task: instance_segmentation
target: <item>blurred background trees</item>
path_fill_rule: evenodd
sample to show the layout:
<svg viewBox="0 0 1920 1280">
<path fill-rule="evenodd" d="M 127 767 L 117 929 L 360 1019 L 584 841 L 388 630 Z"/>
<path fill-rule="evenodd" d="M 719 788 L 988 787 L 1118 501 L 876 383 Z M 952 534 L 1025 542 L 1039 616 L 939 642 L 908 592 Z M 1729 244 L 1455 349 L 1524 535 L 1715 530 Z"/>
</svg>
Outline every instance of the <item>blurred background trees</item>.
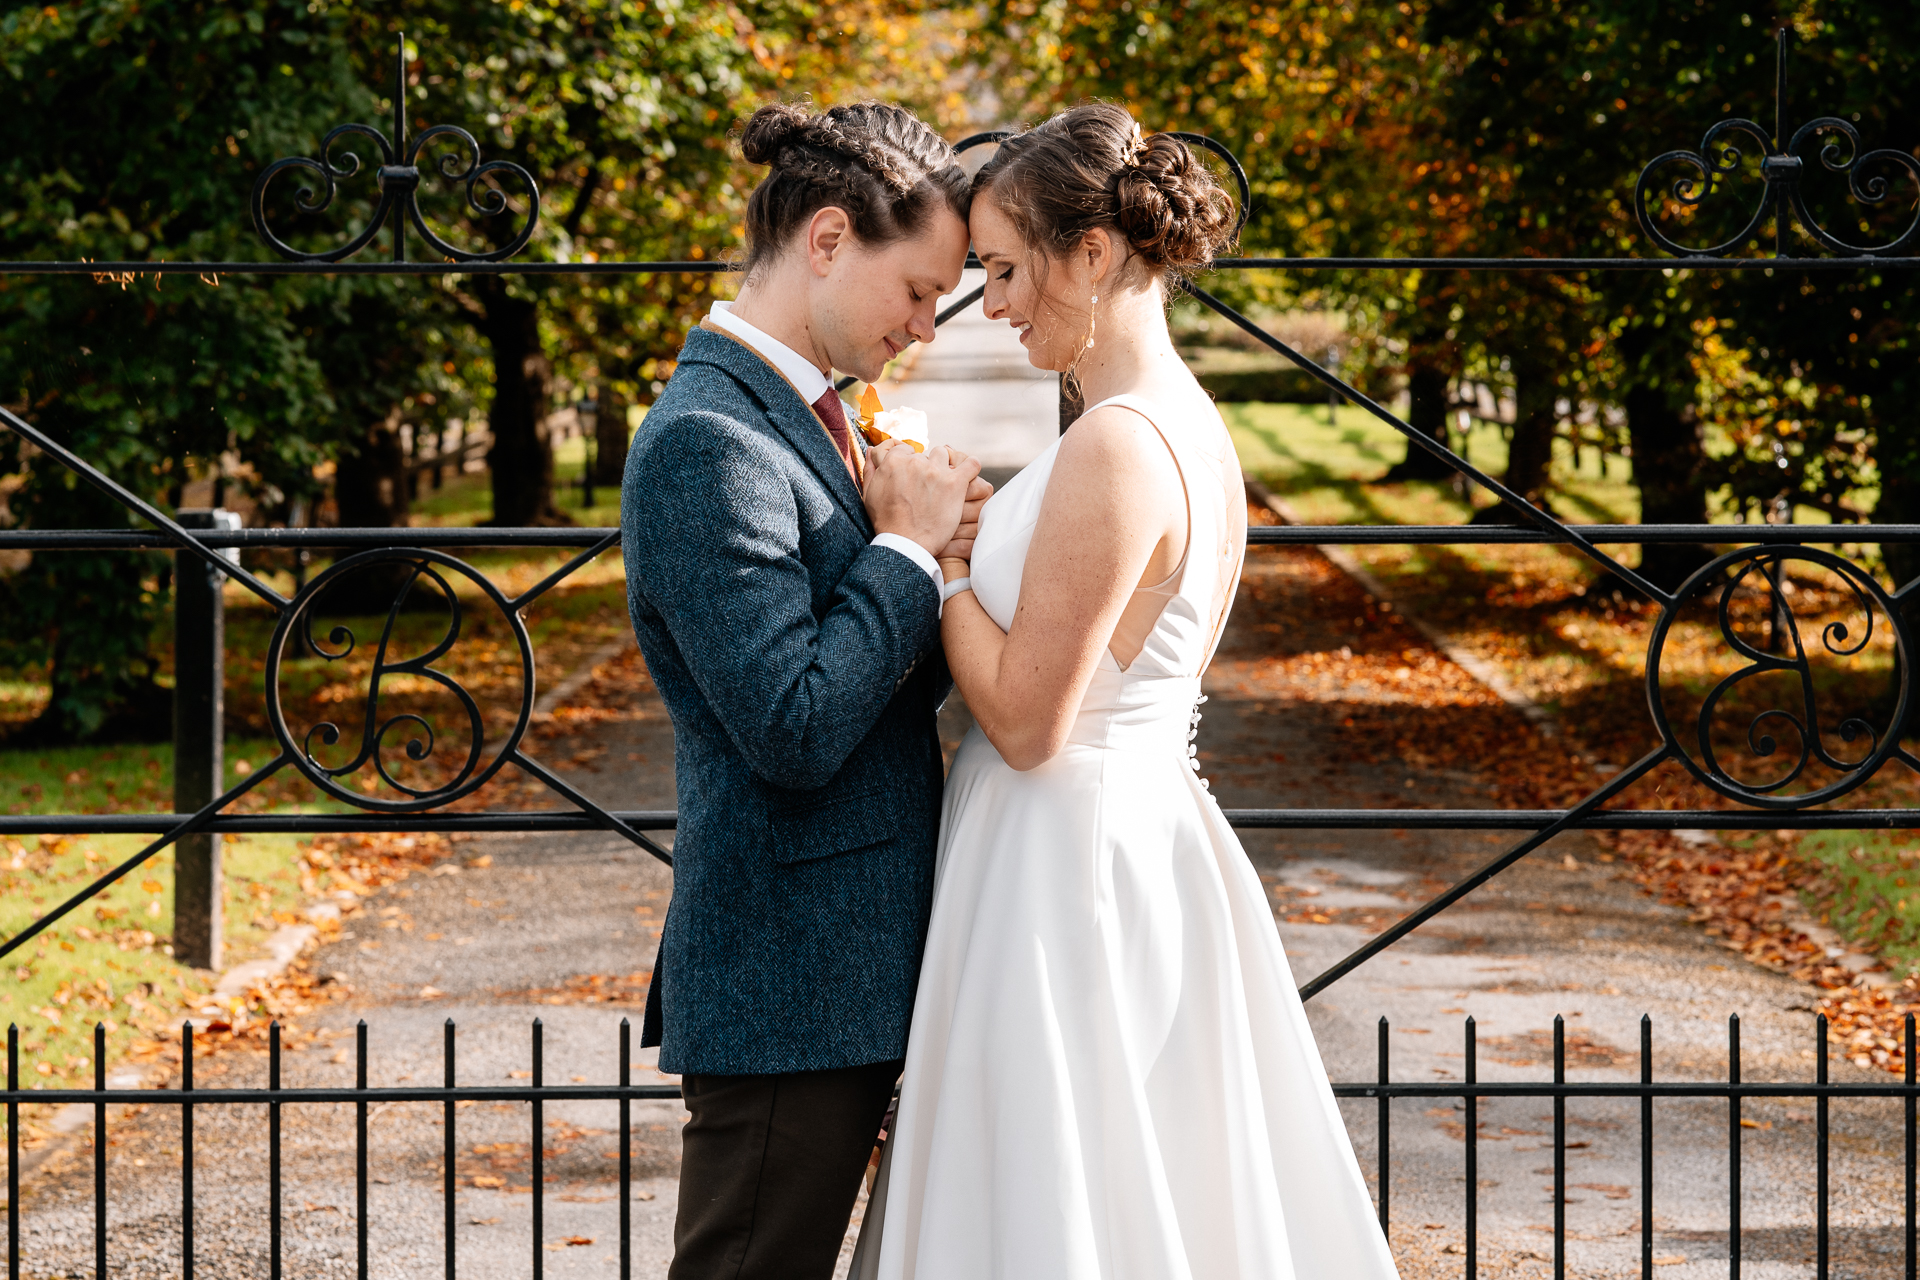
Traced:
<svg viewBox="0 0 1920 1280">
<path fill-rule="evenodd" d="M 1826 113 L 1854 122 L 1868 147 L 1920 145 L 1914 76 L 1920 9 L 1854 0 L 1793 0 L 1769 8 L 1720 0 L 1254 0 L 987 0 L 983 5 L 585 0 L 579 3 L 83 0 L 0 15 L 0 87 L 12 124 L 0 258 L 262 261 L 245 206 L 258 170 L 280 156 L 314 155 L 326 130 L 351 120 L 389 129 L 395 41 L 404 30 L 410 128 L 456 123 L 538 182 L 543 214 L 523 260 L 710 260 L 736 250 L 751 171 L 727 135 L 761 101 L 806 93 L 823 102 L 875 95 L 918 109 L 951 136 L 1028 120 L 1089 96 L 1126 102 L 1148 127 L 1207 131 L 1243 158 L 1255 193 L 1243 248 L 1269 256 L 1658 257 L 1634 223 L 1632 187 L 1646 161 L 1733 115 L 1772 125 L 1773 29 L 1793 29 L 1789 125 Z M 243 506 L 255 523 L 401 524 L 485 424 L 488 520 L 510 526 L 571 519 L 555 474 L 553 431 L 591 425 L 584 482 L 615 486 L 632 420 L 670 373 L 685 330 L 730 283 L 717 276 L 0 278 L 0 397 L 152 501 Z M 1920 519 L 1913 273 L 1274 272 L 1214 277 L 1207 285 L 1281 327 L 1423 431 L 1456 445 L 1491 421 L 1505 438 L 1504 478 L 1530 499 L 1570 516 L 1552 461 L 1570 449 L 1595 452 L 1631 476 L 1639 519 Z M 165 734 L 166 559 L 64 554 L 0 566 L 0 667 L 41 672 L 52 693 L 28 734 L 41 741 Z M 116 526 L 125 516 L 0 432 L 0 524 L 54 527 Z M 276 231 L 309 249 L 342 242 L 372 209 L 371 150 L 361 145 L 362 172 L 322 215 L 298 215 L 291 174 L 275 186 L 268 212 Z M 439 233 L 458 245 L 499 245 L 520 225 L 525 195 L 506 182 L 509 214 L 487 219 L 430 175 L 421 202 Z M 1913 193 L 1901 185 L 1877 212 L 1846 200 L 1842 182 L 1813 173 L 1808 186 L 1825 226 L 1860 240 L 1883 238 L 1913 215 Z M 1738 228 L 1761 190 L 1750 146 L 1739 177 L 1697 214 L 1665 208 L 1673 235 L 1707 244 Z M 1671 584 L 1702 561 L 1698 549 L 1647 547 L 1641 568 Z M 1453 477 L 1417 449 L 1384 470 L 1381 481 L 1447 484 Z M 1183 306 L 1182 339 L 1205 348 L 1229 340 Z M 1920 568 L 1890 548 L 1887 566 L 1904 580 Z"/>
<path fill-rule="evenodd" d="M 713 5 L 676 0 L 563 4 L 338 3 L 327 0 L 87 0 L 8 11 L 0 20 L 0 83 L 16 136 L 1 167 L 12 195 L 0 220 L 0 259 L 265 261 L 274 255 L 253 236 L 247 204 L 257 171 L 279 157 L 314 154 L 328 129 L 355 120 L 389 131 L 396 40 L 406 32 L 410 131 L 446 121 L 471 131 L 487 159 L 512 159 L 536 178 L 544 210 L 523 260 L 686 259 L 721 254 L 734 244 L 753 175 L 729 153 L 728 131 L 763 100 L 807 90 L 825 99 L 869 92 L 903 100 L 934 117 L 951 108 L 943 32 L 964 24 L 870 3 Z M 596 482 L 616 485 L 627 436 L 625 406 L 645 403 L 670 370 L 685 329 L 713 296 L 712 277 L 227 277 L 0 278 L 0 398 L 151 501 L 243 506 L 255 523 L 405 524 L 426 441 L 444 441 L 450 423 L 485 424 L 493 523 L 520 525 L 566 520 L 555 499 L 550 420 L 569 403 L 602 397 Z M 0 668 L 41 671 L 52 693 L 24 741 L 166 737 L 167 558 L 62 553 L 0 567 Z M 0 525 L 115 528 L 128 516 L 0 431 Z M 268 194 L 275 233 L 311 252 L 343 242 L 364 225 L 373 205 L 374 148 L 349 143 L 362 168 L 324 213 L 301 218 L 292 201 L 302 175 L 285 175 Z M 447 146 L 423 154 L 423 209 L 449 242 L 483 248 L 509 239 L 525 214 L 525 194 L 504 183 L 508 214 L 482 218 L 430 170 Z M 362 256 L 387 253 L 385 233 Z"/>
</svg>

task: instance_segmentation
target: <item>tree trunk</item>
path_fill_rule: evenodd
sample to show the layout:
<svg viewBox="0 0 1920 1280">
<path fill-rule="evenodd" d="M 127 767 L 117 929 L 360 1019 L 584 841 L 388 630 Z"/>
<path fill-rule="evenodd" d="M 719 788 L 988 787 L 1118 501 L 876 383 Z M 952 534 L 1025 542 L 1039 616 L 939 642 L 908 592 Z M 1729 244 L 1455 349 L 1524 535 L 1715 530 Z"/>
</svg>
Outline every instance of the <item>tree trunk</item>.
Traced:
<svg viewBox="0 0 1920 1280">
<path fill-rule="evenodd" d="M 1548 481 L 1553 443 L 1557 433 L 1558 420 L 1556 404 L 1560 387 L 1556 372 L 1551 365 L 1516 359 L 1512 362 L 1515 379 L 1515 421 L 1504 482 L 1511 489 L 1539 506 Z"/>
<path fill-rule="evenodd" d="M 594 474 L 592 480 L 595 485 L 618 487 L 623 479 L 629 440 L 627 405 L 614 378 L 605 378 L 600 383 L 597 394 L 598 408 L 595 418 Z"/>
<path fill-rule="evenodd" d="M 1408 378 L 1409 400 L 1408 423 L 1413 429 L 1445 446 L 1449 444 L 1447 421 L 1449 372 L 1435 364 L 1416 364 L 1410 368 Z M 1383 482 L 1392 483 L 1415 480 L 1430 481 L 1446 480 L 1455 473 L 1450 465 L 1409 440 L 1405 460 L 1392 466 L 1382 478 Z"/>
<path fill-rule="evenodd" d="M 480 328 L 490 344 L 494 371 L 494 393 L 488 416 L 493 441 L 487 458 L 491 474 L 494 510 L 489 525 L 511 527 L 567 522 L 553 503 L 553 460 L 546 419 L 550 366 L 539 340 L 537 303 L 508 294 L 504 281 L 490 277 L 480 290 L 486 312 Z"/>
<path fill-rule="evenodd" d="M 1407 372 L 1409 397 L 1408 424 L 1419 434 L 1448 446 L 1448 386 L 1459 365 L 1460 350 L 1449 317 L 1453 300 L 1452 287 L 1442 283 L 1438 272 L 1425 277 L 1407 317 L 1406 334 L 1408 343 Z M 1384 482 L 1449 480 L 1455 473 L 1454 468 L 1410 439 L 1404 459 L 1391 467 L 1382 478 Z"/>
<path fill-rule="evenodd" d="M 355 449 L 339 456 L 335 478 L 335 497 L 340 527 L 398 527 L 406 522 L 409 509 L 406 480 L 406 458 L 398 430 L 389 422 L 381 422 L 371 425 Z"/>
<path fill-rule="evenodd" d="M 1624 398 L 1634 480 L 1640 492 L 1642 524 L 1697 524 L 1706 522 L 1706 496 L 1702 470 L 1704 459 L 1701 428 L 1693 404 L 1675 407 L 1665 387 L 1656 382 L 1643 382 L 1630 388 Z M 1643 545 L 1639 573 L 1650 581 L 1671 591 L 1712 557 L 1709 551 L 1696 545 Z"/>
<path fill-rule="evenodd" d="M 373 423 L 356 446 L 341 453 L 336 464 L 334 492 L 338 524 L 344 528 L 383 528 L 401 526 L 408 522 L 406 456 L 397 427 L 390 420 Z M 324 591 L 317 607 L 330 614 L 358 617 L 387 613 L 410 574 L 402 564 L 369 566 L 338 580 Z M 410 605 L 421 607 L 424 600 L 410 597 Z M 316 618 L 316 633 L 324 635 Z"/>
</svg>

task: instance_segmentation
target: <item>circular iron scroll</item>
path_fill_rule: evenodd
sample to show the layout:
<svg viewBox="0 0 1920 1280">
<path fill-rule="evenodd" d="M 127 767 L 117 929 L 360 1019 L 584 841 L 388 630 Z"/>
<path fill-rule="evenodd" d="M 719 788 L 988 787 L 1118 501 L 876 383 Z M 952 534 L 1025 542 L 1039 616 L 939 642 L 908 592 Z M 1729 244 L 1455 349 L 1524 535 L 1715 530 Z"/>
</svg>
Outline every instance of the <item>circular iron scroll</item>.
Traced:
<svg viewBox="0 0 1920 1280">
<path fill-rule="evenodd" d="M 484 575 L 458 559 L 429 549 L 377 548 L 341 560 L 310 581 L 283 610 L 266 655 L 265 686 L 269 723 L 283 750 L 306 777 L 327 794 L 363 809 L 393 813 L 421 812 L 456 801 L 483 786 L 512 757 L 530 721 L 535 697 L 533 650 L 525 625 L 504 594 Z M 288 642 L 299 627 L 312 650 L 327 660 L 340 660 L 354 651 L 358 643 L 349 627 L 336 624 L 323 640 L 312 634 L 314 607 L 322 593 L 343 579 L 380 566 L 399 566 L 405 571 L 378 642 L 365 696 L 360 748 L 346 765 L 330 768 L 315 758 L 312 749 L 315 739 L 330 747 L 343 738 L 339 726 L 329 720 L 313 724 L 297 739 L 287 724 L 281 697 L 281 666 Z M 522 676 L 521 706 L 514 725 L 499 749 L 486 760 L 484 723 L 476 700 L 459 683 L 430 665 L 459 643 L 463 609 L 448 577 L 457 575 L 477 587 L 506 618 L 519 651 Z M 431 759 L 439 742 L 432 725 L 416 713 L 402 712 L 379 720 L 380 682 L 399 675 L 424 679 L 451 693 L 465 713 L 471 745 L 451 780 L 425 789 L 397 780 L 382 758 L 390 731 L 408 728 L 417 731 L 402 750 L 416 764 Z M 439 591 L 449 610 L 446 632 L 424 652 L 402 661 L 386 660 L 395 619 L 423 580 Z M 406 798 L 386 800 L 342 786 L 340 779 L 360 771 L 370 762 L 383 782 Z"/>
<path fill-rule="evenodd" d="M 1831 622 L 1820 628 L 1819 645 L 1837 658 L 1861 652 L 1872 639 L 1876 607 L 1891 630 L 1896 652 L 1898 691 L 1890 725 L 1905 724 L 1911 696 L 1909 637 L 1891 597 L 1875 579 L 1835 553 L 1804 546 L 1743 548 L 1718 557 L 1689 577 L 1660 615 L 1649 641 L 1646 674 L 1649 708 L 1661 738 L 1694 777 L 1723 796 L 1758 809 L 1793 810 L 1825 803 L 1848 793 L 1872 777 L 1899 746 L 1898 732 L 1876 733 L 1872 725 L 1857 717 L 1843 718 L 1838 727 L 1841 740 L 1850 744 L 1865 735 L 1872 747 L 1856 761 L 1835 757 L 1822 739 L 1817 698 L 1806 639 L 1788 603 L 1785 607 L 1787 649 L 1781 654 L 1766 653 L 1735 634 L 1728 611 L 1735 591 L 1751 577 L 1798 561 L 1818 566 L 1842 580 L 1866 622 L 1856 639 L 1844 624 Z M 1724 586 L 1715 610 L 1722 640 L 1748 664 L 1715 683 L 1696 715 L 1690 750 L 1668 716 L 1661 693 L 1661 662 L 1669 633 L 1681 607 Z M 1798 677 L 1800 708 L 1769 708 L 1749 723 L 1745 737 L 1755 757 L 1765 759 L 1780 749 L 1776 735 L 1791 731 L 1799 740 L 1799 756 L 1779 778 L 1751 784 L 1735 777 L 1719 759 L 1711 738 L 1714 711 L 1724 696 L 1744 681 L 1776 672 Z M 1794 796 L 1777 793 L 1795 782 L 1815 762 L 1839 773 L 1837 780 Z"/>
</svg>

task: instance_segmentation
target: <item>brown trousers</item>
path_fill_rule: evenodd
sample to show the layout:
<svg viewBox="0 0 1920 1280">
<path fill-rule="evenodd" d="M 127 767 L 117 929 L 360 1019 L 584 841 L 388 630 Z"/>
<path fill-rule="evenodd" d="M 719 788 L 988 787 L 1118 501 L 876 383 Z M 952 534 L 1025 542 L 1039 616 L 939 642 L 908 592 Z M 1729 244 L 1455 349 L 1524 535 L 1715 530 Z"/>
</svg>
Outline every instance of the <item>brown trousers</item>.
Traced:
<svg viewBox="0 0 1920 1280">
<path fill-rule="evenodd" d="M 690 1117 L 684 1129 L 674 1256 L 668 1280 L 831 1280 L 863 1175 L 903 1063 L 894 1061 L 835 1070 L 751 1076 L 687 1075 L 681 1082 Z"/>
</svg>

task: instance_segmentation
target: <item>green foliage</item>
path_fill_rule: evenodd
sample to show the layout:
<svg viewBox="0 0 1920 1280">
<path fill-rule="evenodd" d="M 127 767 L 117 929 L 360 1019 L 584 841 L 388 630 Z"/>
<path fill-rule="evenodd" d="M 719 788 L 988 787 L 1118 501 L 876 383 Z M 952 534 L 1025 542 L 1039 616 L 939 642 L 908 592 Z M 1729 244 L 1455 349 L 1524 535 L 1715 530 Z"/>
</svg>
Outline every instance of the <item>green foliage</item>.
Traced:
<svg viewBox="0 0 1920 1280">
<path fill-rule="evenodd" d="M 248 202 L 255 175 L 275 158 L 316 154 L 327 130 L 353 120 L 391 130 L 394 40 L 406 31 L 409 131 L 445 121 L 471 130 L 487 159 L 509 158 L 532 172 L 546 200 L 528 260 L 702 258 L 732 247 L 752 179 L 726 151 L 732 122 L 800 74 L 824 96 L 888 86 L 933 65 L 878 6 L 641 4 L 604 0 L 575 5 L 257 0 L 214 6 L 199 0 L 80 0 L 0 17 L 0 90 L 16 139 L 0 169 L 11 196 L 0 218 L 0 259 L 257 261 L 270 256 L 252 233 Z M 176 507 L 188 482 L 217 475 L 227 494 L 244 490 L 267 521 L 321 498 L 331 461 L 378 458 L 401 423 L 432 430 L 453 415 L 488 415 L 496 442 L 494 518 L 510 524 L 555 517 L 542 423 L 562 377 L 642 401 L 670 371 L 682 334 L 717 282 L 709 277 L 544 278 L 138 277 L 127 279 L 17 277 L 0 280 L 0 399 L 144 498 Z M 170 601 L 164 560 L 66 553 L 0 565 L 0 666 L 44 674 L 54 693 L 32 736 L 40 741 L 165 735 L 164 665 L 156 639 Z M 128 517 L 10 436 L 0 436 L 0 527 L 122 527 Z M 362 162 L 324 213 L 299 215 L 292 194 L 313 175 L 288 175 L 268 193 L 267 218 L 283 237 L 310 250 L 340 243 L 364 226 L 373 206 L 375 153 L 364 141 L 335 152 Z M 449 242 L 477 247 L 504 242 L 522 214 L 485 219 L 435 169 L 450 147 L 436 144 L 423 156 L 425 217 Z"/>
<path fill-rule="evenodd" d="M 1696 146 L 1707 127 L 1730 116 L 1772 121 L 1773 53 L 1769 16 L 1722 0 L 1411 0 L 1401 4 L 1327 5 L 1291 0 L 1256 3 L 997 0 L 983 53 L 1008 101 L 1029 118 L 1089 96 L 1126 102 L 1149 128 L 1201 129 L 1230 144 L 1246 164 L 1255 194 L 1245 248 L 1259 254 L 1660 257 L 1636 225 L 1632 193 L 1643 166 L 1660 152 Z M 1780 497 L 1849 520 L 1879 503 L 1905 520 L 1920 512 L 1920 487 L 1892 474 L 1893 457 L 1920 476 L 1912 391 L 1915 300 L 1910 274 L 1726 276 L 1681 271 L 1671 277 L 1641 273 L 1279 273 L 1265 280 L 1208 282 L 1274 303 L 1343 310 L 1357 339 L 1340 368 L 1414 378 L 1423 370 L 1509 390 L 1543 429 L 1622 447 L 1631 426 L 1633 461 L 1651 519 L 1698 518 L 1712 489 L 1726 505 L 1751 509 Z M 1920 10 L 1855 0 L 1802 0 L 1784 15 L 1794 26 L 1790 84 L 1792 122 L 1830 113 L 1856 122 L 1868 147 L 1914 148 L 1912 96 Z M 1660 213 L 1669 233 L 1688 243 L 1716 243 L 1741 228 L 1759 198 L 1758 157 L 1747 143 L 1741 172 L 1696 214 L 1668 201 Z M 1808 191 L 1828 227 L 1861 241 L 1887 238 L 1913 215 L 1912 191 L 1903 178 L 1879 212 L 1850 201 L 1809 152 Z M 1577 427 L 1555 401 L 1600 411 Z M 1709 458 L 1700 445 L 1709 432 L 1731 444 Z M 1789 252 L 1823 253 L 1805 237 L 1788 236 Z"/>
<path fill-rule="evenodd" d="M 146 4 L 90 2 L 12 11 L 0 24 L 0 93 L 18 133 L 0 174 L 18 197 L 0 219 L 0 258 L 245 260 L 262 256 L 247 234 L 246 198 L 257 158 L 366 105 L 331 18 L 279 0 L 216 6 L 167 0 Z M 216 279 L 16 277 L 0 281 L 0 399 L 141 497 L 175 506 L 185 481 L 220 468 L 270 509 L 317 492 L 313 466 L 350 436 L 302 317 L 356 285 L 342 281 L 227 277 Z M 165 565 L 154 557 L 44 552 L 0 579 L 0 663 L 48 670 L 53 696 L 33 735 L 44 741 L 165 734 L 167 694 L 157 687 L 153 637 L 166 611 Z M 0 438 L 1 523 L 38 528 L 126 527 L 126 512 L 8 433 Z"/>
</svg>

